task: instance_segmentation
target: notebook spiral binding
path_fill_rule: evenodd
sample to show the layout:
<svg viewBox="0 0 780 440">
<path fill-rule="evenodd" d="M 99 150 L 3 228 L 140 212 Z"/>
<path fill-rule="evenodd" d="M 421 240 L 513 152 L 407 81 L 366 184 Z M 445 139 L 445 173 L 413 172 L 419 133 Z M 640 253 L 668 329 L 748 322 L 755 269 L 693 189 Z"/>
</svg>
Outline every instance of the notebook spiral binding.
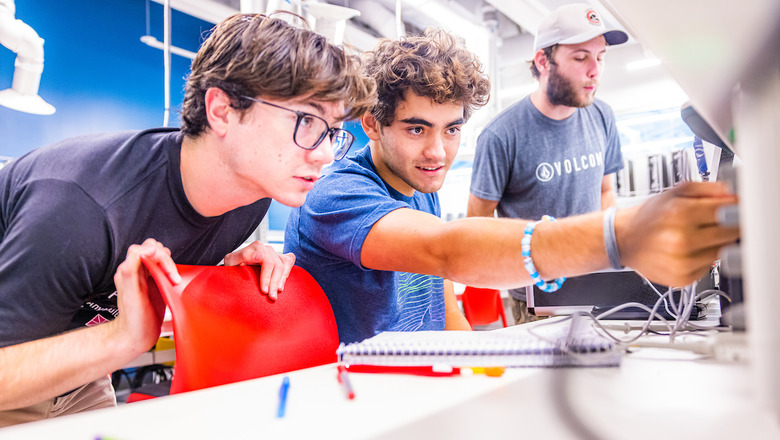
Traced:
<svg viewBox="0 0 780 440">
<path fill-rule="evenodd" d="M 348 364 L 365 365 L 419 366 L 437 364 L 446 364 L 454 366 L 552 367 L 585 366 L 618 366 L 623 354 L 612 342 L 595 333 L 578 335 L 573 338 L 563 335 L 539 337 L 535 334 L 503 332 L 437 331 L 416 332 L 386 332 L 360 342 L 340 346 L 336 353 L 340 361 Z"/>
</svg>

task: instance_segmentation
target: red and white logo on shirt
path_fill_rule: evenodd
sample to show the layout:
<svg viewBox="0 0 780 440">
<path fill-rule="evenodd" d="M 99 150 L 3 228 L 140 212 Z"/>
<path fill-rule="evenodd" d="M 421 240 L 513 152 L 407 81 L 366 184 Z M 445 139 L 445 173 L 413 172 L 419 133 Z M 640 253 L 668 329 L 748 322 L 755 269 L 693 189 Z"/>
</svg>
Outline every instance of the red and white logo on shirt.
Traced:
<svg viewBox="0 0 780 440">
<path fill-rule="evenodd" d="M 91 327 L 97 325 L 107 322 L 109 322 L 109 320 L 98 314 L 95 317 L 85 324 L 87 327 Z"/>
</svg>

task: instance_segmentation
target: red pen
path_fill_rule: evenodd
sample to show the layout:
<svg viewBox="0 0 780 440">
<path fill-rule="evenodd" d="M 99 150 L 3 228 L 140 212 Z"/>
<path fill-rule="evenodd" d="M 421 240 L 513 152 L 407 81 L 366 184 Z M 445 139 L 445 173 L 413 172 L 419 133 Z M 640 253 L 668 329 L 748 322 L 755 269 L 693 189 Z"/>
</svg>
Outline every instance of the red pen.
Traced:
<svg viewBox="0 0 780 440">
<path fill-rule="evenodd" d="M 456 367 L 452 367 L 448 365 L 418 366 L 392 366 L 384 365 L 380 366 L 376 365 L 347 365 L 346 369 L 351 372 L 360 373 L 381 373 L 404 374 L 441 377 L 444 376 L 453 376 L 460 375 L 460 369 Z"/>
<path fill-rule="evenodd" d="M 351 400 L 355 398 L 354 390 L 347 374 L 347 370 L 343 364 L 338 364 L 337 369 L 338 367 L 338 372 L 337 376 L 338 380 L 343 386 L 345 390 L 347 398 Z"/>
<path fill-rule="evenodd" d="M 427 366 L 410 366 L 348 365 L 345 367 L 348 371 L 358 373 L 375 373 L 398 374 L 406 374 L 437 377 L 443 377 L 464 375 L 483 374 L 493 377 L 501 377 L 506 369 L 503 367 L 454 367 L 444 364 Z"/>
</svg>

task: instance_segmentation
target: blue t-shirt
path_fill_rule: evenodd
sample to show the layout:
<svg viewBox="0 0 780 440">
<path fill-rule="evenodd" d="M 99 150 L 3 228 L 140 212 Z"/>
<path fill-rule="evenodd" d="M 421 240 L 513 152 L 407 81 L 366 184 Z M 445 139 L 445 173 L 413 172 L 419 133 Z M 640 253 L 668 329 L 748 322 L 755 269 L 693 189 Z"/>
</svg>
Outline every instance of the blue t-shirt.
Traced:
<svg viewBox="0 0 780 440">
<path fill-rule="evenodd" d="M 623 166 L 619 137 L 613 112 L 607 104 L 597 99 L 590 106 L 579 108 L 569 117 L 563 120 L 554 120 L 543 115 L 531 102 L 529 96 L 505 110 L 486 126 L 477 140 L 470 192 L 477 197 L 498 202 L 496 210 L 499 217 L 518 218 L 537 220 L 546 214 L 556 217 L 565 217 L 601 210 L 601 187 L 604 176 L 620 170 Z M 525 288 L 510 291 L 511 296 L 525 300 Z"/>
<path fill-rule="evenodd" d="M 445 319 L 443 281 L 440 277 L 401 272 L 374 270 L 361 266 L 361 251 L 364 240 L 376 222 L 395 209 L 409 208 L 440 216 L 439 200 L 436 193 L 428 194 L 417 192 L 409 198 L 395 190 L 380 177 L 371 159 L 370 149 L 366 146 L 354 156 L 338 161 L 328 168 L 309 194 L 303 206 L 292 210 L 285 232 L 285 252 L 293 252 L 297 257 L 296 264 L 309 272 L 325 291 L 333 308 L 341 341 L 346 343 L 360 341 L 384 331 L 444 330 Z"/>
</svg>

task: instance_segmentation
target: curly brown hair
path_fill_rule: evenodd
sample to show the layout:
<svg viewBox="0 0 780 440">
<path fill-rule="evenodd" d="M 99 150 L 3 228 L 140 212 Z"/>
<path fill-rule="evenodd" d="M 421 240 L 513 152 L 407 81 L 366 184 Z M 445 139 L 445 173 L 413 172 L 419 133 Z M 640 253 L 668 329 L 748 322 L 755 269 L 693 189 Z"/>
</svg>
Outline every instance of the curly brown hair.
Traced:
<svg viewBox="0 0 780 440">
<path fill-rule="evenodd" d="M 488 102 L 490 90 L 490 82 L 486 74 L 482 72 L 482 66 L 477 57 L 466 49 L 461 40 L 441 29 L 429 28 L 420 36 L 405 37 L 400 40 L 383 40 L 371 51 L 364 53 L 363 60 L 366 71 L 375 81 L 377 86 L 378 101 L 370 111 L 381 125 L 388 126 L 393 122 L 398 103 L 404 100 L 407 91 L 432 99 L 436 103 L 453 103 L 462 104 L 464 108 L 464 119 L 468 119 L 473 111 L 483 106 Z"/>
<path fill-rule="evenodd" d="M 185 95 L 182 108 L 182 130 L 187 136 L 196 137 L 209 129 L 205 108 L 205 92 L 212 87 L 218 87 L 234 100 L 236 109 L 247 110 L 253 101 L 239 98 L 260 96 L 282 100 L 305 96 L 325 102 L 343 102 L 346 110 L 344 118 L 357 118 L 376 103 L 374 80 L 365 75 L 358 56 L 345 54 L 344 50 L 327 42 L 325 37 L 310 30 L 292 26 L 283 20 L 260 14 L 235 14 L 217 25 L 198 51 L 185 87 Z"/>
</svg>

